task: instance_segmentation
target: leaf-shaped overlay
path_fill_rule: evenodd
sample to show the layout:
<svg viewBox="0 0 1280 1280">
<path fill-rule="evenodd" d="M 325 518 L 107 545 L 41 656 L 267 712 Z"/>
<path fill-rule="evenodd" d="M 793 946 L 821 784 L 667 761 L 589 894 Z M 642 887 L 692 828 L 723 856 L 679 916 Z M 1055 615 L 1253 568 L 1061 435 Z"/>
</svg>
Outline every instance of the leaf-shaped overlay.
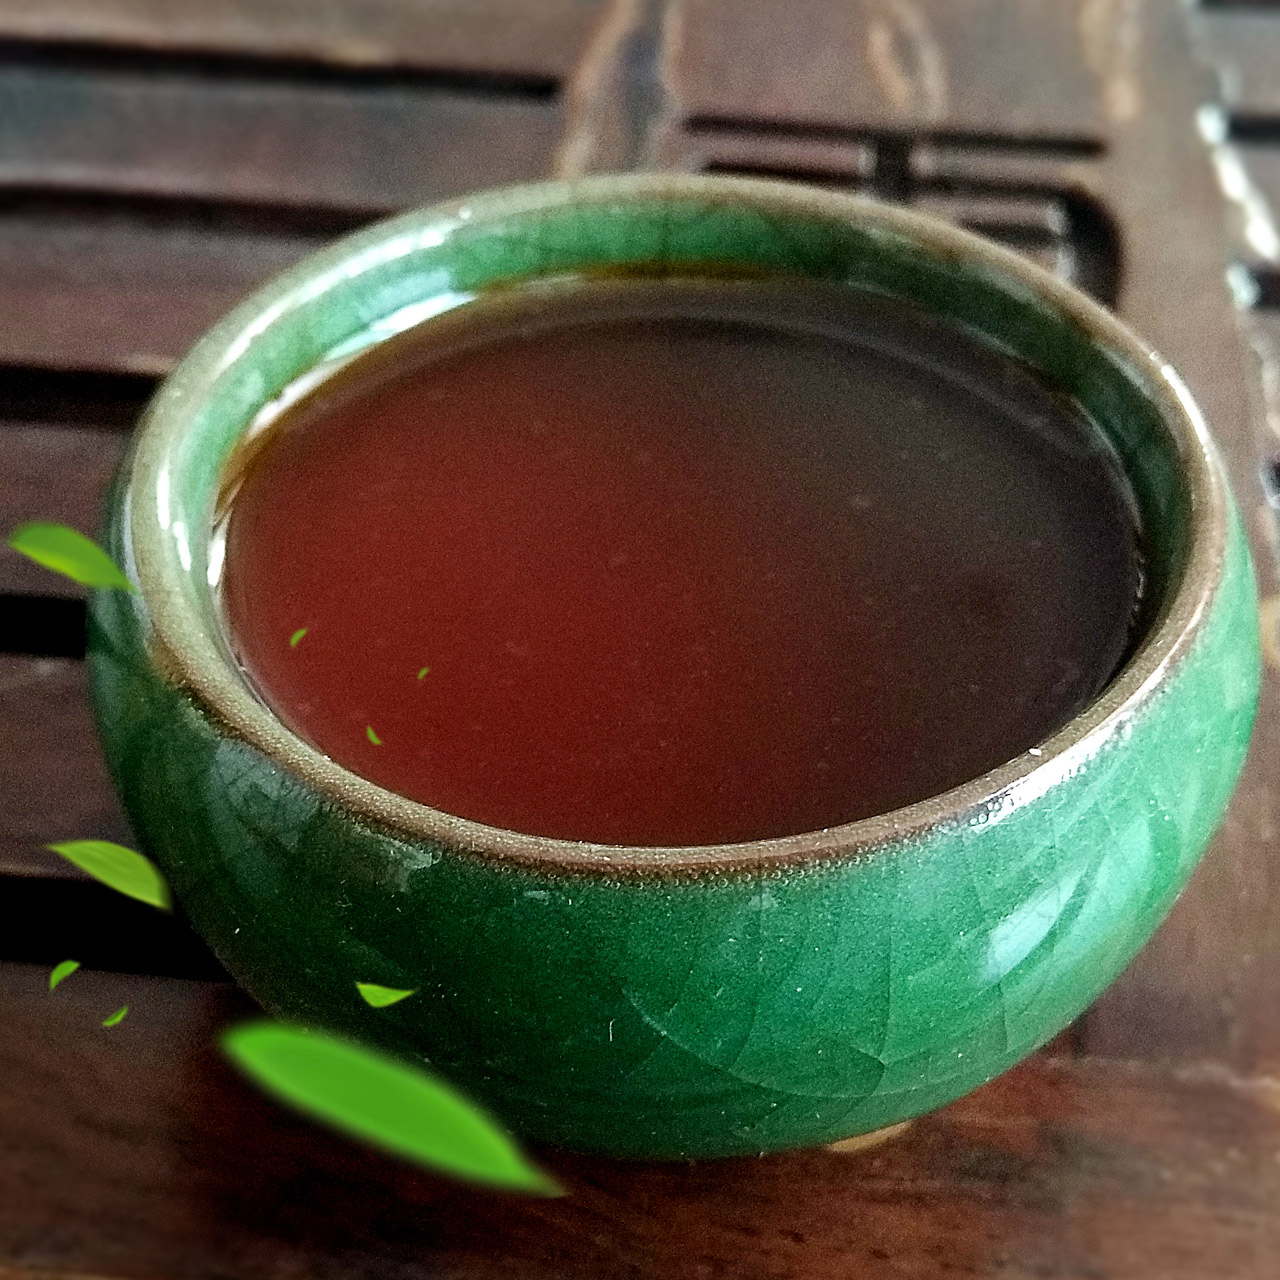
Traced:
<svg viewBox="0 0 1280 1280">
<path fill-rule="evenodd" d="M 366 734 L 370 743 L 374 745 L 382 745 L 382 741 L 371 725 L 366 726 Z"/>
<path fill-rule="evenodd" d="M 77 970 L 80 966 L 80 962 L 73 960 L 65 960 L 57 965 L 52 971 L 49 978 L 49 990 L 53 991 L 58 985 Z"/>
<path fill-rule="evenodd" d="M 96 542 L 66 525 L 41 522 L 32 522 L 19 525 L 8 537 L 8 545 L 44 567 L 62 574 L 80 584 L 92 587 L 116 588 L 135 593 L 136 588 L 112 559 Z"/>
<path fill-rule="evenodd" d="M 171 904 L 170 890 L 157 868 L 143 855 L 118 844 L 99 840 L 81 840 L 46 846 L 111 888 L 146 903 L 167 910 Z"/>
<path fill-rule="evenodd" d="M 512 1140 L 487 1116 L 443 1082 L 425 1072 L 339 1037 L 264 1020 L 242 1024 L 223 1034 L 222 1045 L 231 1061 L 268 1093 L 305 1114 L 390 1153 L 464 1180 L 543 1195 L 562 1194 L 558 1185 L 526 1160 Z"/>
<path fill-rule="evenodd" d="M 129 1006 L 125 1005 L 104 1019 L 101 1025 L 105 1028 L 113 1028 L 121 1023 L 129 1011 Z"/>
<path fill-rule="evenodd" d="M 373 983 L 355 982 L 357 989 L 364 1000 L 371 1006 L 375 1008 L 383 1008 L 397 1003 L 415 994 L 417 989 L 400 989 L 392 988 Z"/>
<path fill-rule="evenodd" d="M 294 632 L 291 636 L 289 642 L 291 648 L 296 648 L 299 642 L 304 638 L 308 631 L 307 627 L 301 627 Z"/>
</svg>

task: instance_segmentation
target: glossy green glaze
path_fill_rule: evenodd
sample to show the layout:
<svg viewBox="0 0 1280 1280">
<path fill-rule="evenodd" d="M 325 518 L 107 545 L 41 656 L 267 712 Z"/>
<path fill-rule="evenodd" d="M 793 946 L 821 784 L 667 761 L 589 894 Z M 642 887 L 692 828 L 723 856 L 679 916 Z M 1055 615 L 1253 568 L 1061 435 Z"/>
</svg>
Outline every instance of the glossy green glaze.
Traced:
<svg viewBox="0 0 1280 1280">
<path fill-rule="evenodd" d="M 182 905 L 237 979 L 272 1012 L 333 1027 L 431 1062 L 528 1135 L 629 1156 L 729 1155 L 831 1141 L 934 1108 L 999 1073 L 1067 1024 L 1121 971 L 1171 906 L 1222 815 L 1246 751 L 1260 678 L 1254 587 L 1245 541 L 1210 444 L 1177 379 L 1108 315 L 1013 255 L 928 220 L 852 199 L 770 184 L 666 177 L 613 179 L 501 192 L 383 224 L 338 245 L 272 284 L 207 336 L 157 396 L 112 495 L 105 540 L 142 588 L 139 596 L 99 592 L 90 614 L 93 692 L 109 761 L 143 848 L 163 867 Z M 1036 365 L 1086 406 L 1120 451 L 1144 511 L 1155 604 L 1143 645 L 1098 702 L 1040 748 L 955 791 L 888 816 L 795 838 L 713 849 L 632 850 L 522 837 L 452 818 L 378 790 L 292 738 L 250 694 L 227 657 L 208 584 L 211 510 L 225 454 L 264 404 L 307 371 L 491 282 L 593 268 L 710 271 L 726 264 L 800 272 L 918 298 Z M 414 998 L 377 1011 L 358 997 L 356 980 L 418 990 Z"/>
</svg>

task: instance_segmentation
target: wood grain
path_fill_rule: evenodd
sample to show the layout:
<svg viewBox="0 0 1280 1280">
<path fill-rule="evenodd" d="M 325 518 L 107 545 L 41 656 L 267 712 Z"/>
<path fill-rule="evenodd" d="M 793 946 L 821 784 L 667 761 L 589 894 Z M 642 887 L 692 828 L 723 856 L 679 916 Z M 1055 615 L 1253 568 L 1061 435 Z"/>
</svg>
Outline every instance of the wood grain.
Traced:
<svg viewBox="0 0 1280 1280">
<path fill-rule="evenodd" d="M 255 286 L 323 243 L 326 236 L 269 231 L 250 220 L 238 220 L 210 210 L 204 226 L 183 212 L 159 206 L 0 198 L 0 316 L 11 318 L 0 325 L 0 363 L 28 363 L 47 367 L 113 369 L 152 374 L 166 372 L 197 336 Z"/>
<path fill-rule="evenodd" d="M 953 0 L 906 4 L 890 0 L 794 0 L 786 6 L 786 39 L 779 39 L 777 7 L 768 0 L 676 0 L 669 31 L 668 72 L 671 89 L 687 116 L 794 123 L 820 127 L 851 126 L 870 131 L 934 130 L 1029 137 L 1089 137 L 1102 129 L 1110 98 L 1120 91 L 1125 71 L 1111 24 L 1116 6 L 1075 0 Z"/>
<path fill-rule="evenodd" d="M 130 838 L 98 748 L 88 704 L 84 663 L 67 659 L 42 659 L 0 653 L 0 724 L 4 729 L 4 748 L 0 752 L 0 874 L 33 874 L 75 877 L 80 874 L 60 857 L 42 850 L 47 843 L 80 838 L 105 838 L 127 843 Z"/>
<path fill-rule="evenodd" d="M 299 60 L 359 68 L 395 67 L 549 78 L 565 74 L 590 35 L 604 0 L 325 0 L 271 0 L 113 0 L 0 0 L 0 38 L 101 44 L 109 47 Z"/>
<path fill-rule="evenodd" d="M 49 996 L 45 968 L 3 964 L 0 968 L 0 1011 L 7 1033 L 0 1045 L 0 1265 L 44 1272 L 143 1277 L 192 1276 L 426 1277 L 693 1280 L 713 1276 L 768 1280 L 961 1275 L 994 1279 L 1265 1280 L 1280 1249 L 1280 1096 L 1274 1083 L 1239 1080 L 1219 1071 L 1173 1072 L 1109 1062 L 1037 1058 L 969 1098 L 915 1125 L 891 1144 L 854 1156 L 823 1151 L 696 1165 L 627 1164 L 549 1151 L 536 1153 L 571 1190 L 562 1201 L 527 1200 L 457 1187 L 348 1143 L 275 1107 L 234 1077 L 211 1050 L 218 1028 L 251 1012 L 243 998 L 225 987 L 82 971 Z M 99 1029 L 101 1017 L 128 1002 L 131 1014 L 113 1033 Z"/>
<path fill-rule="evenodd" d="M 538 177 L 548 171 L 559 130 L 559 110 L 554 100 L 403 86 L 366 89 L 264 80 L 243 69 L 197 76 L 96 68 L 8 65 L 0 57 L 0 185 L 57 188 L 325 208 L 368 217 L 462 194 L 475 187 Z"/>
<path fill-rule="evenodd" d="M 128 437 L 123 433 L 37 425 L 0 423 L 0 537 L 6 536 L 20 522 L 32 520 L 63 522 L 90 536 L 95 537 L 101 520 L 103 498 L 114 469 L 126 446 Z M 70 580 L 49 571 L 7 548 L 0 549 L 0 593 L 29 593 L 41 595 L 81 596 L 83 590 Z"/>
</svg>

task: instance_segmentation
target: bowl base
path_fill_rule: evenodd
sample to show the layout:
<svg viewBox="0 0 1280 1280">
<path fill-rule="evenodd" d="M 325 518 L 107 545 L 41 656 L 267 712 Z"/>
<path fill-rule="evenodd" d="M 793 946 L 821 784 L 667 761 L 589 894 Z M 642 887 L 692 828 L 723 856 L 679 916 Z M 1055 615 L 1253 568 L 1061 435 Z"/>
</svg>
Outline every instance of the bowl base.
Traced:
<svg viewBox="0 0 1280 1280">
<path fill-rule="evenodd" d="M 825 1150 L 842 1155 L 854 1155 L 874 1149 L 904 1134 L 914 1122 L 907 1120 L 866 1133 L 854 1136 L 825 1145 Z"/>
</svg>

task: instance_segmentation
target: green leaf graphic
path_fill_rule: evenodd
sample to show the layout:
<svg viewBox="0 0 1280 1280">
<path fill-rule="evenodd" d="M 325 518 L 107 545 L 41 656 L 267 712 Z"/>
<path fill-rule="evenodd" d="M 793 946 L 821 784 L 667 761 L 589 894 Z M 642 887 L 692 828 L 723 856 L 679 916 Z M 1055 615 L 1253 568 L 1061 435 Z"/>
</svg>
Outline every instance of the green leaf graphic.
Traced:
<svg viewBox="0 0 1280 1280">
<path fill-rule="evenodd" d="M 355 984 L 360 994 L 369 1005 L 375 1008 L 383 1008 L 397 1003 L 415 994 L 417 989 L 396 989 L 373 983 L 357 982 Z"/>
<path fill-rule="evenodd" d="M 417 680 L 422 681 L 430 672 L 431 668 L 428 666 L 424 666 L 417 672 Z"/>
<path fill-rule="evenodd" d="M 157 868 L 143 855 L 120 845 L 101 840 L 81 840 L 46 846 L 108 886 L 124 894 L 165 910 L 170 909 L 171 899 L 168 887 Z"/>
<path fill-rule="evenodd" d="M 51 972 L 49 980 L 49 990 L 53 991 L 59 984 L 76 971 L 80 966 L 80 962 L 73 960 L 65 960 L 57 965 Z"/>
<path fill-rule="evenodd" d="M 129 1006 L 125 1005 L 104 1019 L 101 1025 L 105 1028 L 111 1028 L 120 1024 L 129 1012 Z"/>
<path fill-rule="evenodd" d="M 43 566 L 86 586 L 116 588 L 132 592 L 137 590 L 112 559 L 92 540 L 68 526 L 54 523 L 32 522 L 20 525 L 8 536 L 8 545 Z"/>
<path fill-rule="evenodd" d="M 374 745 L 382 745 L 382 741 L 376 733 L 371 725 L 366 726 L 366 733 L 369 741 Z"/>
<path fill-rule="evenodd" d="M 289 643 L 291 648 L 296 648 L 298 644 L 308 632 L 308 628 L 302 627 L 295 631 L 291 637 Z"/>
<path fill-rule="evenodd" d="M 341 1038 L 268 1021 L 254 1021 L 231 1029 L 222 1038 L 223 1049 L 234 1063 L 268 1093 L 308 1115 L 393 1154 L 468 1181 L 546 1195 L 562 1194 L 561 1189 L 546 1175 L 528 1163 L 511 1139 L 490 1119 L 443 1082 L 426 1073 Z"/>
</svg>

